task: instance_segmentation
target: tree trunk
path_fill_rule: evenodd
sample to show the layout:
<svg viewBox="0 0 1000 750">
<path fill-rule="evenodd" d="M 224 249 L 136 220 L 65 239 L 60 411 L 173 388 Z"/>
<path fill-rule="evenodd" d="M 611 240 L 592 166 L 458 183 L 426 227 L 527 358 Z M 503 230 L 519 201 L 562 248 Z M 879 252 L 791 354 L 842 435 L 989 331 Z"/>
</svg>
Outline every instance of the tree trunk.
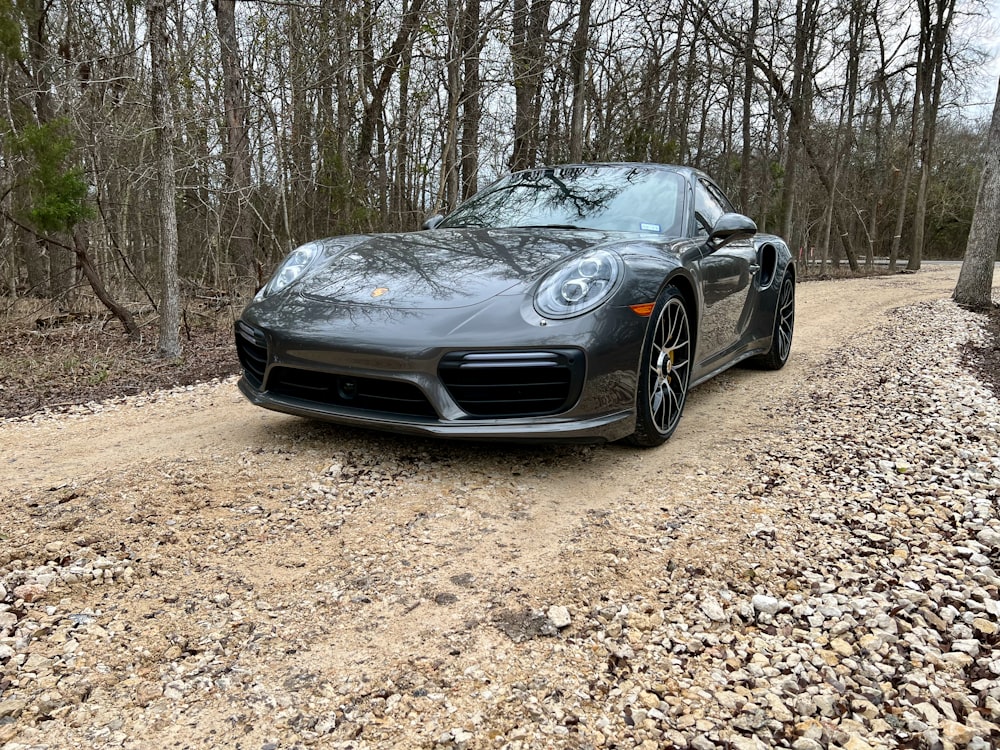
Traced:
<svg viewBox="0 0 1000 750">
<path fill-rule="evenodd" d="M 910 134 L 904 158 L 896 221 L 889 254 L 889 271 L 894 272 L 898 261 L 903 229 L 904 228 L 908 198 L 915 154 L 917 133 L 919 128 L 920 106 L 919 92 L 915 92 L 911 114 Z"/>
<path fill-rule="evenodd" d="M 918 69 L 923 71 L 923 76 L 918 75 L 918 87 L 923 106 L 923 124 L 920 148 L 921 167 L 914 215 L 914 242 L 907 265 L 908 270 L 919 270 L 922 262 L 928 189 L 934 149 L 937 119 L 944 75 L 944 65 L 950 33 L 950 27 L 956 0 L 917 0 L 921 21 L 921 39 L 926 40 L 921 46 L 925 54 L 917 63 Z"/>
<path fill-rule="evenodd" d="M 393 196 L 392 207 L 397 229 L 401 230 L 410 229 L 412 208 L 409 204 L 408 176 L 410 146 L 409 121 L 410 72 L 412 61 L 412 49 L 408 46 L 404 50 L 399 72 L 398 81 L 399 102 L 395 162 L 395 174 L 393 182 Z"/>
<path fill-rule="evenodd" d="M 980 185 L 966 252 L 953 298 L 960 304 L 979 309 L 991 307 L 991 289 L 1000 233 L 1000 83 L 998 83 L 998 92 L 993 111 Z"/>
<path fill-rule="evenodd" d="M 481 96 L 480 56 L 483 42 L 480 36 L 480 0 L 467 0 L 465 12 L 463 37 L 464 63 L 464 73 L 462 105 L 461 171 L 462 183 L 462 200 L 467 199 L 478 191 L 479 152 L 479 139 L 482 103 Z"/>
<path fill-rule="evenodd" d="M 247 106 L 235 24 L 235 0 L 215 0 L 215 10 L 221 50 L 226 131 L 226 150 L 224 156 L 227 176 L 226 221 L 222 232 L 229 235 L 232 252 L 242 276 L 255 279 L 255 247 L 252 217 L 248 206 L 251 188 L 250 167 L 251 160 L 246 121 Z"/>
<path fill-rule="evenodd" d="M 794 46 L 793 78 L 788 103 L 790 114 L 787 140 L 788 151 L 782 190 L 783 206 L 782 232 L 787 242 L 796 244 L 794 220 L 795 199 L 797 194 L 798 158 L 804 133 L 808 128 L 805 88 L 812 85 L 811 71 L 805 70 L 808 32 L 806 26 L 808 18 L 808 7 L 804 5 L 803 0 L 796 0 L 796 22 Z"/>
<path fill-rule="evenodd" d="M 740 210 L 746 213 L 750 211 L 751 160 L 752 150 L 751 138 L 752 134 L 751 127 L 754 77 L 753 68 L 753 52 L 756 39 L 759 20 L 759 0 L 751 0 L 751 15 L 744 48 L 744 86 L 742 104 L 742 142 L 740 166 Z"/>
<path fill-rule="evenodd" d="M 571 115 L 569 157 L 571 162 L 583 162 L 583 121 L 585 98 L 586 64 L 591 6 L 593 0 L 581 0 L 578 21 L 570 63 L 572 82 L 572 110 Z"/>
<path fill-rule="evenodd" d="M 160 257 L 162 276 L 158 350 L 162 357 L 175 358 L 180 355 L 179 329 L 180 317 L 180 296 L 177 263 L 178 241 L 175 195 L 176 185 L 173 146 L 173 126 L 169 98 L 169 84 L 167 76 L 167 43 L 166 0 L 147 0 L 146 7 L 151 60 L 153 120 L 157 135 L 156 144 L 156 161 L 159 181 L 158 198 Z"/>
<path fill-rule="evenodd" d="M 446 26 L 448 30 L 448 52 L 445 67 L 447 99 L 447 112 L 445 117 L 440 182 L 437 204 L 445 213 L 457 207 L 459 193 L 458 126 L 458 115 L 461 97 L 462 45 L 461 25 L 459 21 L 460 13 L 458 0 L 448 0 L 446 12 Z"/>
<path fill-rule="evenodd" d="M 535 166 L 537 158 L 539 106 L 538 102 L 540 87 L 545 67 L 544 49 L 548 34 L 548 23 L 551 0 L 533 0 L 529 6 L 528 0 L 513 0 L 513 39 L 511 45 L 511 53 L 514 75 L 515 103 L 515 115 L 513 139 L 513 151 L 509 167 L 514 171 Z"/>
<path fill-rule="evenodd" d="M 77 266 L 83 273 L 100 302 L 123 324 L 129 337 L 135 339 L 139 338 L 139 330 L 132 315 L 129 310 L 115 301 L 107 290 L 89 255 L 89 235 L 85 224 L 80 223 L 73 230 L 73 246 L 76 257 Z"/>
</svg>

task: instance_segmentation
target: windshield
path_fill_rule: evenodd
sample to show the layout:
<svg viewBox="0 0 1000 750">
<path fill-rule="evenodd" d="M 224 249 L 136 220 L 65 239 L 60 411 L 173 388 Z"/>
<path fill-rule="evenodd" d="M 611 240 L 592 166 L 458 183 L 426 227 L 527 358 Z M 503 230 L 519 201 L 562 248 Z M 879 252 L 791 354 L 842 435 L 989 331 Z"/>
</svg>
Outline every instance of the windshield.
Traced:
<svg viewBox="0 0 1000 750">
<path fill-rule="evenodd" d="M 660 168 L 628 165 L 545 168 L 516 173 L 478 194 L 450 214 L 439 227 L 558 227 L 653 233 L 680 237 L 684 181 L 678 173 Z"/>
</svg>

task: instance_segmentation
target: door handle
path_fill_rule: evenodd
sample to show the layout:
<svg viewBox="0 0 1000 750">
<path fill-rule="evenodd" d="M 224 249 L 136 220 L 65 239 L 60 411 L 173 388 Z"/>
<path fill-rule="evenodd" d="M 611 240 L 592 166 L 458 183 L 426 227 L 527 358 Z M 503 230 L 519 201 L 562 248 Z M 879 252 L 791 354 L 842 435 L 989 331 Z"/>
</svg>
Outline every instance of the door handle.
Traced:
<svg viewBox="0 0 1000 750">
<path fill-rule="evenodd" d="M 751 275 L 752 275 L 756 274 L 760 269 L 762 267 L 758 264 L 750 264 L 749 269 Z"/>
</svg>

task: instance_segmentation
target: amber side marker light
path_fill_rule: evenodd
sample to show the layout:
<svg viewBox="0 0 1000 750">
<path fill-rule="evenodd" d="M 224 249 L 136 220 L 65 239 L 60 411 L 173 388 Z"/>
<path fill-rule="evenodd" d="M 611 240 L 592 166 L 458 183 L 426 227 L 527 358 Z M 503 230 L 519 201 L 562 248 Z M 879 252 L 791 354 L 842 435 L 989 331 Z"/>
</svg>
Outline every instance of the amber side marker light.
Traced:
<svg viewBox="0 0 1000 750">
<path fill-rule="evenodd" d="M 650 302 L 634 305 L 630 305 L 630 309 L 639 316 L 648 317 L 652 314 L 652 312 L 656 302 Z"/>
</svg>

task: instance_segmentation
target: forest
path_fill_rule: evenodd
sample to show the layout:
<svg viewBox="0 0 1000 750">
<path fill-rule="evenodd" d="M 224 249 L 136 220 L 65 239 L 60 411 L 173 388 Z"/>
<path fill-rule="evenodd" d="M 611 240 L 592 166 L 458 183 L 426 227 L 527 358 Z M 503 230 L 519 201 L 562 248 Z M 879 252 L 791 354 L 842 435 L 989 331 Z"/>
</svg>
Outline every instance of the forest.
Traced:
<svg viewBox="0 0 1000 750">
<path fill-rule="evenodd" d="M 239 297 L 260 286 L 283 255 L 302 241 L 335 234 L 418 229 L 427 215 L 449 209 L 508 170 L 571 161 L 652 161 L 690 164 L 711 174 L 762 229 L 784 235 L 807 271 L 842 264 L 856 271 L 886 256 L 891 265 L 918 269 L 923 258 L 961 258 L 974 209 L 988 122 L 978 104 L 993 90 L 983 78 L 987 54 L 976 43 L 996 30 L 984 6 L 951 0 L 295 0 L 0 0 L 0 297 L 57 299 L 66 308 L 99 297 L 126 325 L 137 308 L 157 310 L 165 284 L 190 296 Z"/>
</svg>

